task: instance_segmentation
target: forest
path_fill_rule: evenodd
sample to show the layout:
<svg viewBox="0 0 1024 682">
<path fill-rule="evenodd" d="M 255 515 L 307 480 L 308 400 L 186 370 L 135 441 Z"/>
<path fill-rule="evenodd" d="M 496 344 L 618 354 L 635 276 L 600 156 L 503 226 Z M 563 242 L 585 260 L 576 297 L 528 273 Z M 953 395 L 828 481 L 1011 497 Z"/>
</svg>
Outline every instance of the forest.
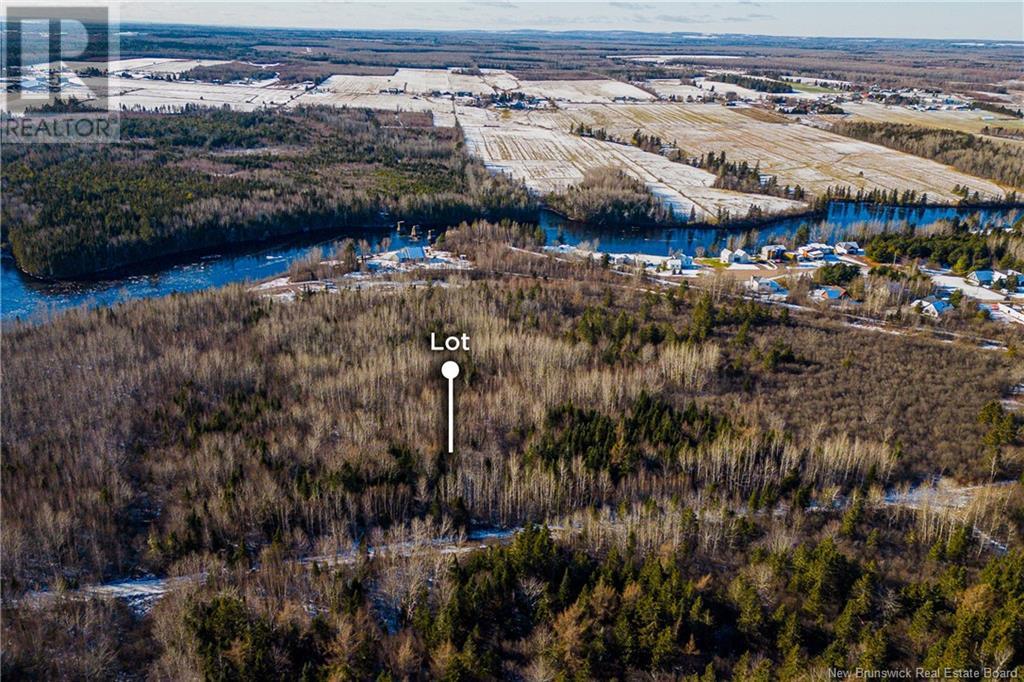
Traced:
<svg viewBox="0 0 1024 682">
<path fill-rule="evenodd" d="M 878 263 L 890 263 L 897 259 L 917 259 L 951 268 L 960 275 L 979 269 L 1024 270 L 1024 241 L 1019 234 L 984 234 L 967 231 L 966 225 L 955 223 L 948 230 L 935 234 L 920 235 L 900 233 L 884 233 L 868 236 L 864 246 L 866 255 Z"/>
<path fill-rule="evenodd" d="M 68 312 L 37 324 L 14 323 L 3 333 L 4 676 L 185 679 L 619 679 L 648 673 L 697 680 L 801 679 L 805 671 L 858 665 L 1013 666 L 1024 664 L 1019 608 L 1024 596 L 1021 422 L 998 403 L 1020 372 L 1018 356 L 921 338 L 886 335 L 733 297 L 724 285 L 659 289 L 592 263 L 542 256 L 533 226 L 479 222 L 449 231 L 444 246 L 472 258 L 479 269 L 392 291 L 352 290 L 274 302 L 238 287 Z M 962 516 L 941 508 L 888 507 L 887 493 L 940 472 L 967 482 L 1003 481 Z M 428 333 L 457 329 L 470 333 L 473 350 L 454 353 L 462 365 L 457 452 L 443 450 L 443 388 Z M 73 598 L 75 586 L 140 572 L 184 577 L 184 583 L 141 614 L 117 600 Z M 440 554 L 430 542 L 481 527 L 522 528 L 509 543 L 466 554 Z M 32 601 L 25 592 L 43 586 L 58 595 Z M 985 536 L 1010 545 L 1005 555 L 991 550 Z M 331 560 L 339 550 L 354 547 L 353 559 Z M 411 553 L 369 548 L 420 547 Z"/>
<path fill-rule="evenodd" d="M 564 192 L 548 195 L 544 201 L 550 208 L 573 220 L 600 226 L 652 226 L 677 224 L 686 217 L 679 218 L 640 181 L 621 170 L 609 167 L 588 170 L 579 184 L 571 186 Z"/>
<path fill-rule="evenodd" d="M 501 176 L 492 176 L 465 152 L 457 129 L 432 127 L 430 115 L 310 107 L 294 111 L 245 113 L 194 109 L 178 115 L 125 114 L 122 124 L 122 144 L 101 146 L 69 145 L 3 145 L 3 241 L 9 244 L 20 270 L 51 279 L 89 276 L 154 258 L 347 225 L 393 224 L 398 219 L 427 224 L 449 224 L 476 217 L 512 218 L 532 216 L 536 204 L 523 187 Z"/>
<path fill-rule="evenodd" d="M 840 121 L 832 126 L 831 130 L 839 134 L 880 145 L 947 164 L 967 174 L 991 179 L 1010 188 L 1024 189 L 1024 148 L 1011 142 L 1003 142 L 965 132 L 943 129 L 929 128 L 908 124 Z"/>
<path fill-rule="evenodd" d="M 711 74 L 708 80 L 736 85 L 755 91 L 777 94 L 785 94 L 794 92 L 791 85 L 786 82 L 737 73 L 725 72 Z"/>
</svg>

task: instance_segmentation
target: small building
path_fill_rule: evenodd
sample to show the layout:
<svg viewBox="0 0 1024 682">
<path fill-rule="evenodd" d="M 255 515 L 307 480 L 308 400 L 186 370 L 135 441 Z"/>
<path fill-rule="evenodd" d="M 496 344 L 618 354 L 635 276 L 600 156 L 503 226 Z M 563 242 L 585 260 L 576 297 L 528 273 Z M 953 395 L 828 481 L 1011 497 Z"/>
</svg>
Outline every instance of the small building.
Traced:
<svg viewBox="0 0 1024 682">
<path fill-rule="evenodd" d="M 819 243 L 811 243 L 801 246 L 797 249 L 798 257 L 804 260 L 813 261 L 823 260 L 827 256 L 833 254 L 833 248 L 827 244 Z"/>
<path fill-rule="evenodd" d="M 836 286 L 826 286 L 815 289 L 810 293 L 810 297 L 815 300 L 827 302 L 837 301 L 848 298 L 848 294 L 844 288 Z"/>
<path fill-rule="evenodd" d="M 750 257 L 748 253 L 742 249 L 731 250 L 727 248 L 721 251 L 720 256 L 721 262 L 728 264 L 740 263 L 743 264 L 750 262 Z"/>
<path fill-rule="evenodd" d="M 422 262 L 427 261 L 427 256 L 424 247 L 420 246 L 406 246 L 390 255 L 389 259 L 399 263 Z"/>
<path fill-rule="evenodd" d="M 991 286 L 995 278 L 995 273 L 991 270 L 975 270 L 968 274 L 966 278 L 967 281 L 978 286 Z"/>
<path fill-rule="evenodd" d="M 683 269 L 693 267 L 693 258 L 685 254 L 678 254 L 680 255 L 668 259 L 665 261 L 665 265 L 670 271 L 677 272 Z"/>
<path fill-rule="evenodd" d="M 772 297 L 779 297 L 783 298 L 788 296 L 788 290 L 775 280 L 755 276 L 744 283 L 744 287 L 749 291 L 757 295 L 762 295 Z"/>
<path fill-rule="evenodd" d="M 762 246 L 759 253 L 761 259 L 768 261 L 781 261 L 784 259 L 786 252 L 786 246 L 775 244 L 770 245 Z"/>
<path fill-rule="evenodd" d="M 924 315 L 935 318 L 938 318 L 951 311 L 953 307 L 949 302 L 939 299 L 934 296 L 929 296 L 925 298 L 916 300 L 911 303 L 911 307 L 918 309 Z"/>
<path fill-rule="evenodd" d="M 852 255 L 860 254 L 861 250 L 858 243 L 853 241 L 840 241 L 835 246 L 835 251 L 837 254 Z"/>
</svg>

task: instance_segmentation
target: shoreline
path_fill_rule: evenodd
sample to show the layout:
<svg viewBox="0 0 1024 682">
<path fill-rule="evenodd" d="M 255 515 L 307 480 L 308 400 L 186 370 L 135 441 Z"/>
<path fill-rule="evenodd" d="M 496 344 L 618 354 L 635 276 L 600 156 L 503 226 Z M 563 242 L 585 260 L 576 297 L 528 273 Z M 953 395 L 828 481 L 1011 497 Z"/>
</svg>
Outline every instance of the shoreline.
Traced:
<svg viewBox="0 0 1024 682">
<path fill-rule="evenodd" d="M 79 275 L 63 276 L 46 276 L 32 273 L 22 269 L 9 244 L 4 244 L 0 251 L 5 259 L 9 258 L 19 276 L 40 284 L 56 284 L 95 283 L 127 277 L 154 275 L 173 267 L 211 256 L 257 254 L 261 250 L 317 239 L 347 238 L 346 231 L 381 232 L 390 229 L 396 221 L 368 223 L 295 231 L 260 239 L 246 239 L 238 241 L 228 241 L 216 246 L 203 246 L 156 255 Z M 973 210 L 1003 210 L 1024 209 L 1024 202 L 995 202 L 972 204 L 931 203 L 923 204 L 876 204 L 850 199 L 836 199 L 832 198 L 822 207 L 791 213 L 782 213 L 752 218 L 735 219 L 723 223 L 681 222 L 677 224 L 638 226 L 619 224 L 596 226 L 601 229 L 626 230 L 632 227 L 637 230 L 670 229 L 715 230 L 723 233 L 753 231 L 791 220 L 816 220 L 827 216 L 831 204 L 860 205 L 872 210 L 932 210 L 936 209 Z M 530 224 L 540 224 L 541 213 L 547 212 L 559 217 L 571 226 L 593 226 L 585 221 L 576 221 L 542 201 Z M 416 223 L 427 230 L 440 228 L 441 235 L 452 223 Z"/>
</svg>

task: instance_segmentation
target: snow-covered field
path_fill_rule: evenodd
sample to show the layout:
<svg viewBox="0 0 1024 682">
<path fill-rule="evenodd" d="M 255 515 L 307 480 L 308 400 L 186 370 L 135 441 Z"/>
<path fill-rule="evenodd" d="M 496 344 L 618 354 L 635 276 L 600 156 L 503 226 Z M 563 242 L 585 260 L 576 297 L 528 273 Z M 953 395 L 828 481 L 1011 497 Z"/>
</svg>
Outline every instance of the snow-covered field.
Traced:
<svg viewBox="0 0 1024 682">
<path fill-rule="evenodd" d="M 938 274 L 931 277 L 932 281 L 936 286 L 954 289 L 960 289 L 964 295 L 986 302 L 994 302 L 1003 301 L 1005 297 L 1001 294 L 986 288 L 969 284 L 964 278 L 953 275 Z"/>
<path fill-rule="evenodd" d="M 319 85 L 316 90 L 330 92 L 342 95 L 366 95 L 398 91 L 406 94 L 429 95 L 433 93 L 471 93 L 475 95 L 490 95 L 495 93 L 496 89 L 512 89 L 518 85 L 518 81 L 506 72 L 499 70 L 490 70 L 480 75 L 469 75 L 460 73 L 455 69 L 434 69 L 400 68 L 392 76 L 348 75 L 336 75 L 332 76 Z"/>
<path fill-rule="evenodd" d="M 528 95 L 540 98 L 550 98 L 557 101 L 576 102 L 609 102 L 625 98 L 643 101 L 650 101 L 656 99 L 653 95 L 630 84 L 606 79 L 595 80 L 555 80 L 521 81 L 518 90 Z"/>
<path fill-rule="evenodd" d="M 645 81 L 645 86 L 656 92 L 660 98 L 668 99 L 674 97 L 684 99 L 689 96 L 695 98 L 701 98 L 714 94 L 695 85 L 681 83 L 679 79 L 653 79 Z"/>
<path fill-rule="evenodd" d="M 224 60 L 218 60 L 202 59 L 198 60 L 180 59 L 153 60 L 151 64 L 137 64 L 137 62 L 150 60 L 123 60 L 123 62 L 112 62 L 108 64 L 108 70 L 112 73 L 125 70 L 147 74 L 162 75 L 183 73 L 200 66 L 211 66 L 228 63 Z"/>
<path fill-rule="evenodd" d="M 560 129 L 532 125 L 529 117 L 516 122 L 513 117 L 479 109 L 459 107 L 457 111 L 469 151 L 483 160 L 490 170 L 505 173 L 524 181 L 531 190 L 541 193 L 561 190 L 580 181 L 587 170 L 610 166 L 621 169 L 645 183 L 648 188 L 681 216 L 692 216 L 701 221 L 713 221 L 720 209 L 729 211 L 734 215 L 744 215 L 755 204 L 768 213 L 805 208 L 804 204 L 780 198 L 739 193 L 712 187 L 715 175 L 685 164 L 673 162 L 660 155 L 646 152 L 635 147 L 568 134 L 568 125 Z"/>
<path fill-rule="evenodd" d="M 253 110 L 265 107 L 285 105 L 302 96 L 305 90 L 299 86 L 219 84 L 116 77 L 105 79 L 84 79 L 87 86 L 102 89 L 105 85 L 109 90 L 112 101 L 119 107 L 150 110 L 158 109 L 179 110 L 190 104 L 212 107 L 228 105 L 234 110 Z"/>
<path fill-rule="evenodd" d="M 110 61 L 104 66 L 110 74 L 126 72 L 145 75 L 149 74 L 156 75 L 180 74 L 199 66 L 210 66 L 227 63 L 225 60 L 197 59 L 178 59 L 162 57 L 146 57 Z M 69 62 L 70 67 L 77 69 L 98 65 L 94 62 Z"/>
<path fill-rule="evenodd" d="M 986 196 L 1003 197 L 1003 189 L 990 181 L 964 174 L 950 167 L 919 157 L 837 135 L 822 129 L 785 120 L 760 109 L 732 107 L 710 104 L 657 102 L 648 104 L 565 104 L 554 110 L 510 113 L 511 122 L 519 122 L 558 131 L 568 131 L 571 125 L 581 123 L 606 130 L 622 139 L 629 139 L 637 129 L 658 135 L 667 142 L 673 142 L 690 155 L 725 152 L 727 157 L 759 164 L 763 173 L 776 175 L 780 184 L 799 185 L 812 192 L 820 193 L 830 186 L 849 186 L 855 188 L 912 189 L 933 199 L 954 202 L 959 199 L 952 191 L 955 185 L 966 185 Z"/>
<path fill-rule="evenodd" d="M 849 115 L 835 118 L 843 120 L 857 120 L 877 122 L 903 123 L 935 128 L 946 128 L 965 132 L 978 133 L 986 126 L 1007 128 L 1013 130 L 1024 131 L 1024 120 L 981 110 L 938 110 L 920 111 L 901 106 L 889 106 L 873 102 L 851 102 L 840 105 Z"/>
<path fill-rule="evenodd" d="M 661 64 L 670 63 L 676 61 L 687 61 L 691 62 L 704 61 L 711 61 L 734 60 L 741 58 L 736 55 L 708 54 L 680 54 L 676 55 L 626 55 L 615 58 L 619 58 L 640 63 Z"/>
<path fill-rule="evenodd" d="M 319 105 L 358 108 L 365 108 L 394 111 L 431 112 L 434 117 L 434 125 L 451 127 L 455 124 L 452 99 L 408 94 L 344 94 L 318 89 L 310 91 L 290 101 L 287 106 Z"/>
</svg>

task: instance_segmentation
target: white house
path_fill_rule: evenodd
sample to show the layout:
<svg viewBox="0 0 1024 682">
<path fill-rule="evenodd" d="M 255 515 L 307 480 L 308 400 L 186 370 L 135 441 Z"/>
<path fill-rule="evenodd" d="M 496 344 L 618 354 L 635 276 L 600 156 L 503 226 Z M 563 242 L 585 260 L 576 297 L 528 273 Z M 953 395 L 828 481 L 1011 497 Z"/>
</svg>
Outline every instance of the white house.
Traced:
<svg viewBox="0 0 1024 682">
<path fill-rule="evenodd" d="M 924 298 L 915 300 L 910 304 L 912 308 L 918 309 L 922 314 L 937 318 L 953 310 L 953 306 L 947 301 L 940 299 L 934 295 L 930 295 Z"/>
<path fill-rule="evenodd" d="M 750 257 L 748 253 L 742 249 L 731 250 L 727 248 L 721 251 L 720 256 L 721 262 L 729 264 L 738 263 L 750 263 Z"/>
<path fill-rule="evenodd" d="M 693 267 L 693 258 L 685 254 L 680 254 L 677 256 L 666 260 L 665 264 L 667 268 L 674 272 L 677 272 L 685 268 L 689 268 Z"/>
<path fill-rule="evenodd" d="M 797 248 L 798 256 L 806 260 L 815 261 L 824 259 L 826 255 L 832 254 L 833 250 L 831 246 L 819 243 L 810 243 Z"/>
<path fill-rule="evenodd" d="M 992 270 L 974 270 L 966 276 L 967 281 L 978 286 L 989 286 L 994 282 L 995 274 Z"/>
<path fill-rule="evenodd" d="M 788 296 L 789 291 L 778 282 L 769 278 L 753 277 L 744 283 L 745 288 L 755 294 L 773 297 L 784 297 Z"/>
<path fill-rule="evenodd" d="M 861 250 L 857 242 L 849 241 L 840 241 L 835 246 L 835 252 L 839 254 L 852 255 L 859 254 Z"/>
<path fill-rule="evenodd" d="M 762 246 L 759 252 L 761 259 L 769 261 L 779 261 L 784 258 L 786 251 L 785 246 L 776 244 Z"/>
</svg>

